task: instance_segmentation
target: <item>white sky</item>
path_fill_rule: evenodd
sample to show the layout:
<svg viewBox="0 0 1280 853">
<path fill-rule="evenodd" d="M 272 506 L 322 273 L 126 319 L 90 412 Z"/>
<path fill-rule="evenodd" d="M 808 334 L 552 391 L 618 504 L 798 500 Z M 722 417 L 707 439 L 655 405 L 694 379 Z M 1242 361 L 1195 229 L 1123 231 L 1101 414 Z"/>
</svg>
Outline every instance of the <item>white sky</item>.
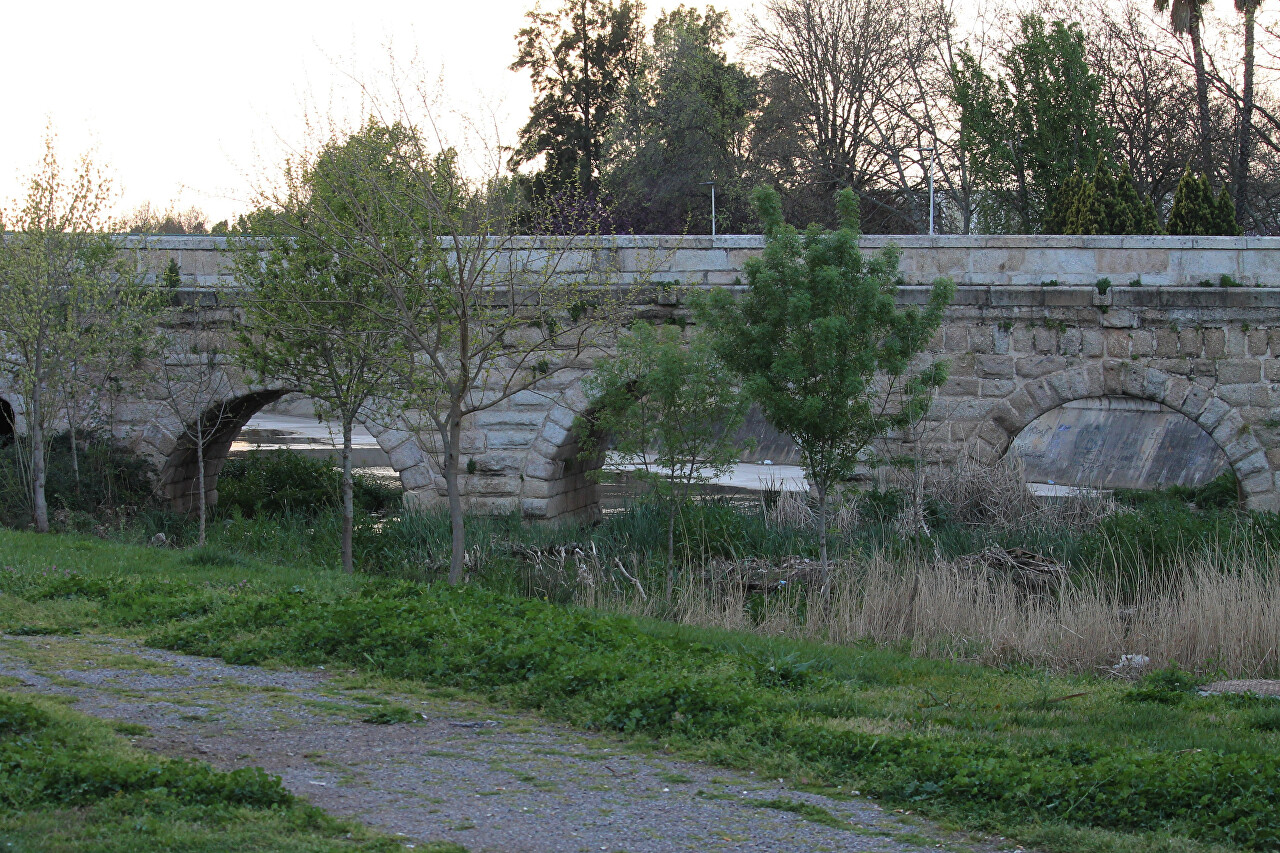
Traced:
<svg viewBox="0 0 1280 853">
<path fill-rule="evenodd" d="M 438 75 L 448 101 L 461 111 L 497 114 L 505 144 L 513 142 L 531 100 L 527 76 L 507 70 L 515 51 L 515 37 L 533 0 L 363 0 L 359 2 L 324 0 L 222 0 L 216 3 L 157 2 L 33 2 L 3 0 L 0 20 L 0 68 L 6 83 L 0 98 L 0 205 L 5 206 L 23 191 L 23 179 L 38 163 L 45 124 L 51 122 L 58 136 L 58 151 L 67 163 L 89 148 L 116 179 L 122 212 L 145 202 L 201 207 L 215 221 L 247 209 L 252 177 L 278 164 L 288 145 L 304 141 L 303 103 L 356 102 L 351 76 L 369 80 L 386 70 L 388 45 L 402 62 L 416 55 L 420 66 Z M 714 5 L 740 15 L 752 0 L 719 0 Z"/>
<path fill-rule="evenodd" d="M 5 81 L 0 106 L 0 206 L 16 198 L 39 158 L 44 127 L 52 122 L 64 162 L 91 148 L 117 181 L 120 212 L 146 201 L 158 206 L 199 207 L 215 221 L 246 210 L 254 177 L 278 165 L 289 145 L 304 141 L 303 104 L 356 104 L 351 76 L 370 80 L 387 68 L 388 45 L 402 63 L 416 56 L 419 66 L 439 75 L 447 100 L 462 111 L 497 115 L 504 143 L 512 143 L 531 100 L 527 76 L 506 70 L 514 55 L 515 37 L 533 0 L 342 0 L 221 0 L 217 3 L 0 0 L 0 70 Z M 740 25 L 754 0 L 713 0 Z M 649 0 L 650 14 L 680 0 Z"/>
</svg>

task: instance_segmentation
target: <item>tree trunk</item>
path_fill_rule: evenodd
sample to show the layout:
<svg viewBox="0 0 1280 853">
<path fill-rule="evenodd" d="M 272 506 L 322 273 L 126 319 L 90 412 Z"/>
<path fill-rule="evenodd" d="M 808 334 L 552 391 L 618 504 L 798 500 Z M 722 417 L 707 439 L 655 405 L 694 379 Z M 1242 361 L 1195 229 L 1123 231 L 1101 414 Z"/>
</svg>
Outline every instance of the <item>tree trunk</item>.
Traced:
<svg viewBox="0 0 1280 853">
<path fill-rule="evenodd" d="M 1236 219 L 1238 223 L 1243 223 L 1246 211 L 1246 199 L 1252 143 L 1252 114 L 1254 107 L 1254 64 L 1256 3 L 1250 1 L 1244 10 L 1244 21 L 1245 31 L 1242 104 L 1238 132 L 1236 167 L 1234 194 Z"/>
<path fill-rule="evenodd" d="M 1195 77 L 1197 108 L 1200 127 L 1199 152 L 1201 172 L 1207 175 L 1212 174 L 1211 123 L 1208 98 L 1208 86 L 1201 37 L 1201 27 L 1198 12 L 1194 12 L 1189 30 L 1190 40 L 1192 45 L 1195 68 Z"/>
<path fill-rule="evenodd" d="M 42 399 L 38 382 L 36 382 L 32 393 L 30 422 L 33 516 L 36 532 L 45 533 L 49 531 L 48 511 L 46 493 L 47 462 L 44 441 Z"/>
<path fill-rule="evenodd" d="M 78 459 L 78 452 L 76 432 L 77 425 L 74 417 L 72 404 L 68 403 L 67 412 L 70 446 L 72 461 L 73 475 L 78 495 L 80 491 L 80 471 Z"/>
<path fill-rule="evenodd" d="M 206 509 L 207 499 L 206 495 L 204 441 L 202 418 L 197 418 L 196 425 L 197 486 L 198 535 L 197 546 L 202 548 L 206 543 L 207 532 Z"/>
<path fill-rule="evenodd" d="M 827 600 L 830 594 L 831 580 L 828 555 L 827 526 L 827 510 L 828 488 L 824 485 L 818 485 L 818 514 L 820 557 L 820 569 L 822 577 L 821 597 L 823 601 Z"/>
<path fill-rule="evenodd" d="M 448 578 L 449 583 L 455 585 L 461 584 L 464 579 L 465 538 L 463 509 L 461 500 L 459 474 L 461 433 L 462 427 L 461 418 L 456 409 L 449 416 L 447 427 L 445 465 L 444 473 L 447 491 L 451 528 L 451 560 Z"/>
<path fill-rule="evenodd" d="M 343 421 L 342 476 L 343 526 L 342 537 L 342 562 L 344 571 L 349 574 L 354 573 L 353 550 L 353 535 L 354 513 L 353 484 L 351 456 L 352 450 L 352 424 L 349 418 Z"/>
</svg>

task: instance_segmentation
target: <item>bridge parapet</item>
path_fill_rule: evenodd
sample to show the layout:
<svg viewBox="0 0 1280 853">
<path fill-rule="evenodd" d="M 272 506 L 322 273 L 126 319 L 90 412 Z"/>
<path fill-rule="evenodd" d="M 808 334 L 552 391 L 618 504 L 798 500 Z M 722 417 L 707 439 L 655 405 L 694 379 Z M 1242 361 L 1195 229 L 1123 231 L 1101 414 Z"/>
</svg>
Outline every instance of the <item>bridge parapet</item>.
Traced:
<svg viewBox="0 0 1280 853">
<path fill-rule="evenodd" d="M 907 283 L 924 284 L 944 275 L 960 285 L 991 286 L 1093 286 L 1102 278 L 1117 286 L 1140 282 L 1144 288 L 1218 286 L 1226 275 L 1231 283 L 1247 286 L 1280 287 L 1280 237 L 993 236 L 989 235 L 892 236 L 870 235 L 863 238 L 862 248 L 872 250 L 895 244 L 901 252 L 901 271 Z M 579 238 L 512 238 L 505 251 L 531 258 L 551 247 L 560 272 L 568 276 L 609 269 L 621 282 L 633 282 L 639 277 L 685 285 L 729 285 L 744 278 L 745 260 L 762 252 L 762 236 L 690 236 L 622 236 Z M 124 237 L 125 244 L 139 252 L 141 266 L 158 275 L 172 258 L 178 262 L 185 284 L 221 288 L 233 285 L 225 237 L 201 236 Z"/>
</svg>

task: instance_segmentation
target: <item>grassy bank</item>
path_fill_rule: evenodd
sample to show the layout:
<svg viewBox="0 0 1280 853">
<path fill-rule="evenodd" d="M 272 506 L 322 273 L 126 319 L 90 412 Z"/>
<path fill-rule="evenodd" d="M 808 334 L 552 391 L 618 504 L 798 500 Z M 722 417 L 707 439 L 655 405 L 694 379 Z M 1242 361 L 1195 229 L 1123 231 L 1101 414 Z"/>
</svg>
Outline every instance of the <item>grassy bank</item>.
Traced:
<svg viewBox="0 0 1280 853">
<path fill-rule="evenodd" d="M 389 839 L 377 837 L 356 826 L 331 819 L 319 810 L 295 799 L 276 779 L 255 768 L 223 773 L 199 762 L 166 760 L 133 748 L 106 724 L 72 712 L 53 702 L 0 691 L 0 834 L 6 850 L 51 852 L 92 850 L 107 853 L 140 853 L 158 850 L 181 851 L 269 850 L 302 853 L 399 850 L 401 845 Z"/>
<path fill-rule="evenodd" d="M 1001 670 L 910 655 L 863 644 L 841 647 L 601 613 L 477 588 L 460 589 L 281 567 L 238 557 L 137 548 L 82 539 L 0 532 L 0 625 L 9 632 L 138 631 L 160 646 L 246 663 L 339 664 L 365 671 L 473 691 L 579 725 L 663 745 L 686 754 L 812 784 L 873 794 L 890 804 L 1061 850 L 1197 851 L 1215 849 L 1273 849 L 1280 844 L 1280 704 L 1270 700 L 1197 696 L 1192 678 L 1167 670 L 1136 684 L 1103 678 L 1059 676 L 1017 667 Z"/>
</svg>

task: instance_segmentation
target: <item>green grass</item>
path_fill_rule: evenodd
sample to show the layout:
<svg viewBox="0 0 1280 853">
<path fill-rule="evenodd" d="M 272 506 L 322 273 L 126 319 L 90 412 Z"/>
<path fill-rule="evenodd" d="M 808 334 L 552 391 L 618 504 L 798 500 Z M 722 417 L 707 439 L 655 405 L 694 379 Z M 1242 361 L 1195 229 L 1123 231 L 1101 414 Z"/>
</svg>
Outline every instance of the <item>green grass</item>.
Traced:
<svg viewBox="0 0 1280 853">
<path fill-rule="evenodd" d="M 703 759 L 809 785 L 856 789 L 918 813 L 1064 850 L 1201 851 L 1238 848 L 1273 849 L 1280 843 L 1280 743 L 1271 700 L 1197 696 L 1175 672 L 1141 685 L 984 668 L 867 647 L 842 648 L 604 615 L 475 588 L 455 589 L 251 563 L 246 568 L 193 565 L 180 554 L 100 542 L 0 532 L 0 628 L 69 631 L 143 632 L 154 645 L 244 663 L 337 664 L 373 675 L 478 692 L 488 699 Z"/>
<path fill-rule="evenodd" d="M 0 837 L 12 851 L 102 851 L 108 853 L 155 851 L 218 851 L 248 849 L 318 853 L 333 851 L 389 851 L 401 849 L 399 844 L 326 816 L 319 810 L 295 799 L 276 779 L 255 768 L 220 773 L 204 763 L 163 759 L 134 749 L 113 733 L 110 726 L 40 699 L 0 692 Z"/>
</svg>

